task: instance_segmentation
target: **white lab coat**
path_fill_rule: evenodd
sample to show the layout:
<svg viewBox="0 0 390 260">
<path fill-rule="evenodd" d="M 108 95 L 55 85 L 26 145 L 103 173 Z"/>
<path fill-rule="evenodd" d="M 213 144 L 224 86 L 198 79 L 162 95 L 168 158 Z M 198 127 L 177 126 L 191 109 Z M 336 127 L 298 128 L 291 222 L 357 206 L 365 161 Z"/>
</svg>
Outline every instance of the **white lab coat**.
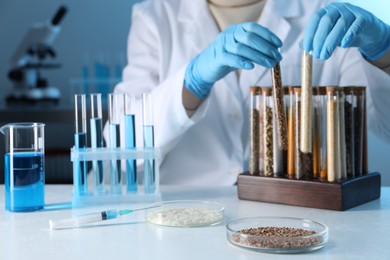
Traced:
<svg viewBox="0 0 390 260">
<path fill-rule="evenodd" d="M 161 149 L 163 158 L 160 165 L 160 179 L 162 184 L 205 185 L 233 185 L 236 181 L 237 175 L 248 168 L 249 112 L 249 94 L 248 89 L 250 85 L 271 86 L 271 71 L 257 65 L 252 71 L 242 71 L 239 79 L 236 73 L 231 73 L 215 84 L 210 95 L 192 117 L 188 118 L 182 104 L 182 91 L 184 72 L 189 61 L 208 46 L 218 36 L 219 30 L 207 6 L 206 0 L 151 0 L 133 6 L 132 25 L 128 40 L 128 64 L 124 70 L 122 82 L 116 86 L 115 91 L 139 94 L 152 91 L 154 105 L 155 145 Z M 390 141 L 390 123 L 387 116 L 390 111 L 388 99 L 390 95 L 390 77 L 364 60 L 357 49 L 338 49 L 327 62 L 314 61 L 314 84 L 319 85 L 369 85 L 367 102 L 369 126 Z M 278 35 L 283 42 L 282 52 L 283 58 L 282 65 L 283 85 L 300 85 L 300 75 L 301 53 L 298 46 L 304 29 L 311 15 L 322 6 L 331 1 L 295 0 L 291 1 L 279 0 L 268 0 L 258 22 Z M 142 107 L 138 103 L 137 122 L 137 145 L 142 146 Z"/>
</svg>

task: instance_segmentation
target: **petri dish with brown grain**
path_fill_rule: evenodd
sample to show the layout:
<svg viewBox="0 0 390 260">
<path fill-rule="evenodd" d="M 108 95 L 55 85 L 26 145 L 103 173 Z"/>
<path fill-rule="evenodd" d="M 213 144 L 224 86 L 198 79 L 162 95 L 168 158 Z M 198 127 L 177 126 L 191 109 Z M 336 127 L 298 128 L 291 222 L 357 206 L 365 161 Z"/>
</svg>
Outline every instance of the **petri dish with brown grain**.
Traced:
<svg viewBox="0 0 390 260">
<path fill-rule="evenodd" d="M 320 249 L 327 243 L 329 230 L 325 224 L 311 220 L 305 219 L 286 217 L 254 217 L 236 220 L 231 222 L 226 225 L 227 239 L 231 244 L 246 249 L 269 253 L 289 254 L 290 253 L 304 253 Z"/>
</svg>

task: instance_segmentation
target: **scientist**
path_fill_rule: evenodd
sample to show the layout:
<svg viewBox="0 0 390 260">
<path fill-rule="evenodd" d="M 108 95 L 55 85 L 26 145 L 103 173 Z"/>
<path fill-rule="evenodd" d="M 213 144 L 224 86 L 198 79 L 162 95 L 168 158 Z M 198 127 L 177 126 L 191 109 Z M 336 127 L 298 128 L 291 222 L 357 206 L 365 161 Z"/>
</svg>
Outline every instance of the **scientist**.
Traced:
<svg viewBox="0 0 390 260">
<path fill-rule="evenodd" d="M 124 70 L 122 82 L 116 86 L 115 91 L 139 95 L 144 92 L 152 92 L 154 106 L 155 144 L 161 150 L 163 158 L 160 165 L 161 184 L 204 185 L 233 185 L 236 181 L 237 175 L 247 169 L 249 153 L 248 145 L 249 135 L 249 85 L 272 86 L 270 70 L 277 62 L 281 61 L 283 85 L 300 85 L 301 51 L 300 44 L 308 51 L 312 50 L 315 58 L 313 65 L 313 85 L 367 85 L 367 108 L 369 125 L 373 131 L 390 141 L 390 101 L 390 76 L 384 71 L 390 66 L 389 57 L 390 30 L 388 26 L 368 12 L 349 4 L 329 1 L 296 0 L 292 1 L 278 0 L 155 0 L 133 5 L 132 24 L 128 40 L 128 63 Z M 138 128 L 142 126 L 141 105 L 136 115 Z M 142 146 L 142 130 L 137 128 L 137 144 Z"/>
</svg>

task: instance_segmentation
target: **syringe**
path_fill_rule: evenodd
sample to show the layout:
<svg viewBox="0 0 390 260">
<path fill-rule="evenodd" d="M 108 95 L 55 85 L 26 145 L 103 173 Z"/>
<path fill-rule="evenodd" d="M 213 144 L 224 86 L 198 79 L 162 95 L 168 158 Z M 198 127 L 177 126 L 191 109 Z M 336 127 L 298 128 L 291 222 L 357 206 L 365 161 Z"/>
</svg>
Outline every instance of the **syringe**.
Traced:
<svg viewBox="0 0 390 260">
<path fill-rule="evenodd" d="M 70 218 L 57 221 L 49 220 L 49 225 L 51 230 L 58 229 L 68 229 L 81 227 L 87 224 L 109 220 L 117 218 L 117 217 L 132 213 L 136 211 L 144 210 L 152 208 L 160 207 L 162 204 L 155 204 L 150 206 L 136 209 L 109 210 L 93 213 L 77 216 Z"/>
</svg>

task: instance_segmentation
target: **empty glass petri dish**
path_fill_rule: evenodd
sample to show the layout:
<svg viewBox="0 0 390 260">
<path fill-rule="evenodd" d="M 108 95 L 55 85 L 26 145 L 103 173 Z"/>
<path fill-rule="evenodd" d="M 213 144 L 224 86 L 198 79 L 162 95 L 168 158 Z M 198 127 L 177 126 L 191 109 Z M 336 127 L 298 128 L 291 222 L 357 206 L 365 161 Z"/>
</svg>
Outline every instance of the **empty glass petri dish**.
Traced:
<svg viewBox="0 0 390 260">
<path fill-rule="evenodd" d="M 253 218 L 246 218 L 233 221 L 226 225 L 227 235 L 227 240 L 232 244 L 241 248 L 270 253 L 304 253 L 320 249 L 328 242 L 328 227 L 321 223 L 306 219 L 283 217 L 255 217 Z"/>
<path fill-rule="evenodd" d="M 221 223 L 224 217 L 224 207 L 220 204 L 215 202 L 187 200 L 180 200 L 176 201 L 170 201 L 162 202 L 160 207 L 147 211 L 146 216 L 146 221 L 151 224 L 162 226 L 175 227 L 201 227 L 215 225 Z"/>
</svg>

